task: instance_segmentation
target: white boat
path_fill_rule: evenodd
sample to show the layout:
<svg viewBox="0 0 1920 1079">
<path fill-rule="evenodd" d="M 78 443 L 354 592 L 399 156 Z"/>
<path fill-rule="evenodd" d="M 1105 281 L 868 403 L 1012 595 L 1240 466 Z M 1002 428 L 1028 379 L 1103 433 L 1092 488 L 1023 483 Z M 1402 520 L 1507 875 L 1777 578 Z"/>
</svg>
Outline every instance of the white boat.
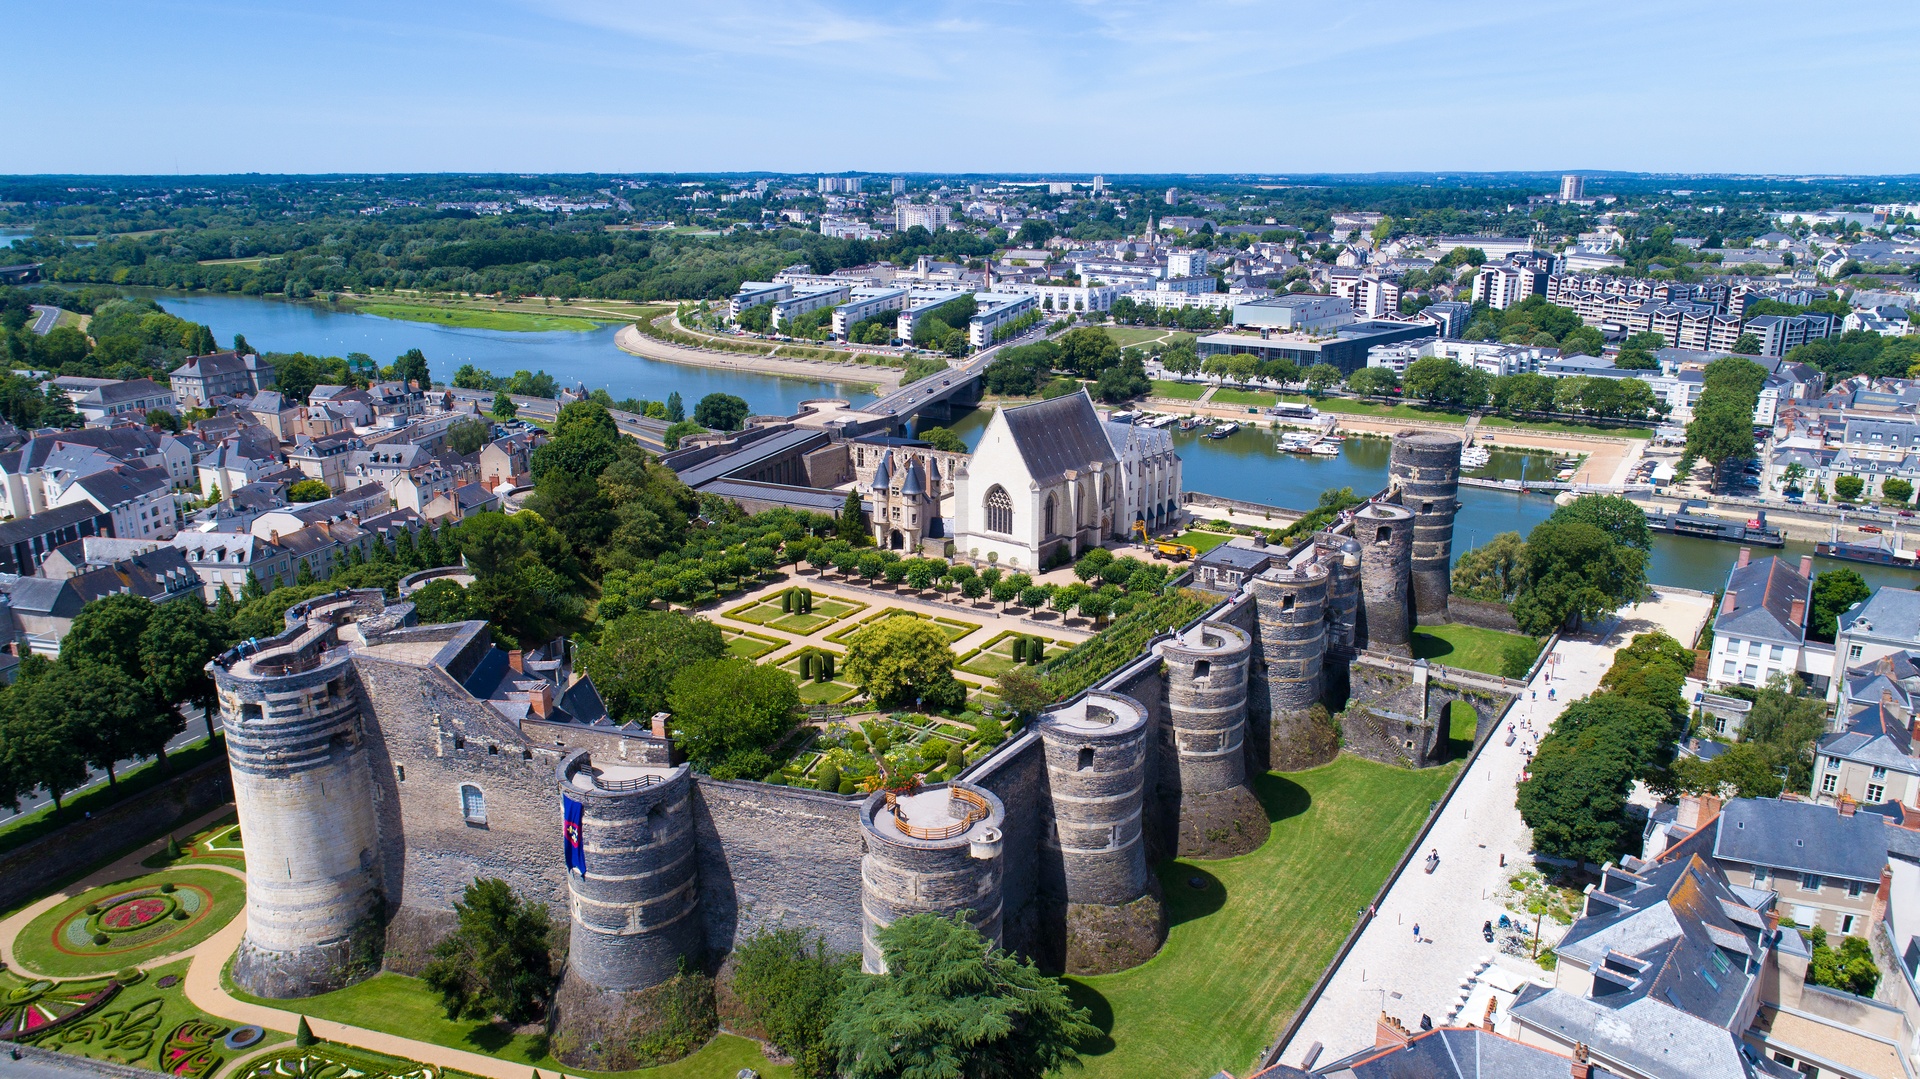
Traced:
<svg viewBox="0 0 1920 1079">
<path fill-rule="evenodd" d="M 1140 413 L 1131 411 L 1117 411 L 1110 414 L 1109 419 L 1110 422 L 1122 424 L 1133 424 L 1139 419 Z"/>
<path fill-rule="evenodd" d="M 1315 455 L 1329 457 L 1336 457 L 1340 455 L 1341 451 L 1339 446 L 1324 441 L 1314 444 L 1309 451 Z"/>
<path fill-rule="evenodd" d="M 1481 447 L 1471 447 L 1463 450 L 1461 457 L 1461 465 L 1463 469 L 1475 469 L 1486 466 L 1490 462 L 1491 452 Z"/>
<path fill-rule="evenodd" d="M 1147 426 L 1154 428 L 1165 428 L 1170 426 L 1177 422 L 1177 417 L 1170 414 L 1161 414 L 1155 416 L 1147 422 Z"/>
<path fill-rule="evenodd" d="M 1240 426 L 1237 422 L 1225 421 L 1217 425 L 1204 436 L 1211 439 L 1223 439 L 1237 432 Z"/>
<path fill-rule="evenodd" d="M 1311 432 L 1288 431 L 1281 434 L 1281 447 L 1303 446 L 1312 443 L 1317 436 Z"/>
</svg>

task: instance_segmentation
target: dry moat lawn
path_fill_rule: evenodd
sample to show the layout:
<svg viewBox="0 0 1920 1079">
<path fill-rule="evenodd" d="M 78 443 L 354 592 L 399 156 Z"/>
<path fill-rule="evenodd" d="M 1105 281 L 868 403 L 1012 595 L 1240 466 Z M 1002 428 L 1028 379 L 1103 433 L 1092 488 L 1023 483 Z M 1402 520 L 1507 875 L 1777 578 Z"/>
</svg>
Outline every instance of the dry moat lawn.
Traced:
<svg viewBox="0 0 1920 1079">
<path fill-rule="evenodd" d="M 1085 1079 L 1134 1079 L 1141 1076 L 1205 1076 L 1224 1069 L 1244 1076 L 1256 1054 L 1292 1016 L 1451 780 L 1458 764 L 1416 772 L 1345 756 L 1328 765 L 1302 773 L 1261 775 L 1255 786 L 1274 823 L 1271 838 L 1260 850 L 1239 858 L 1213 862 L 1168 862 L 1159 867 L 1172 925 L 1167 944 L 1156 958 L 1133 971 L 1069 981 L 1076 998 L 1109 1035 L 1086 1056 Z"/>
</svg>

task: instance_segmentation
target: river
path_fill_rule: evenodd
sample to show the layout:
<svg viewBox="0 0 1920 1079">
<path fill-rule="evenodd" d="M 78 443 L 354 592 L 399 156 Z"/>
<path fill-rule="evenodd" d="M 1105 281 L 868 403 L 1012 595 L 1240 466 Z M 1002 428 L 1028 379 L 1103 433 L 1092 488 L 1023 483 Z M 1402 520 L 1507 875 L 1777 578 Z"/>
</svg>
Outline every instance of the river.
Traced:
<svg viewBox="0 0 1920 1079">
<path fill-rule="evenodd" d="M 429 323 L 383 318 L 321 303 L 301 303 L 228 294 L 185 294 L 138 290 L 156 299 L 170 314 L 209 326 L 223 344 L 241 333 L 255 349 L 341 357 L 357 350 L 385 365 L 410 348 L 421 348 L 436 379 L 448 380 L 463 363 L 506 376 L 517 370 L 544 370 L 565 387 L 583 383 L 588 389 L 606 389 L 615 399 L 665 400 L 669 393 L 679 391 L 689 412 L 700 398 L 715 391 L 745 398 L 755 413 L 791 414 L 805 398 L 848 397 L 857 403 L 872 397 L 838 384 L 660 362 L 624 353 L 613 344 L 617 324 L 584 331 L 521 332 L 447 327 Z"/>
<path fill-rule="evenodd" d="M 657 362 L 620 352 L 612 342 L 615 326 L 580 332 L 558 331 L 529 333 L 464 329 L 376 317 L 326 305 L 230 295 L 151 293 L 170 313 L 209 325 L 223 342 L 240 332 L 255 348 L 329 355 L 362 351 L 385 363 L 409 348 L 422 348 L 436 377 L 447 378 L 464 362 L 504 375 L 519 369 L 543 369 L 563 383 L 606 389 L 617 398 L 632 396 L 658 400 L 677 389 L 689 407 L 708 392 L 726 392 L 745 398 L 756 413 L 790 413 L 806 398 L 850 395 L 835 384 Z M 1249 426 L 1222 440 L 1205 439 L 1197 432 L 1172 431 L 1189 489 L 1287 507 L 1310 508 L 1323 490 L 1348 486 L 1364 496 L 1385 485 L 1389 444 L 1382 438 L 1349 438 L 1336 459 L 1276 453 L 1272 432 Z M 1507 531 L 1527 532 L 1553 512 L 1550 497 L 1462 487 L 1455 546 L 1456 555 Z M 1722 587 L 1739 548 L 1733 543 L 1656 535 L 1649 572 L 1654 583 L 1714 591 Z M 1543 456 L 1496 450 L 1488 467 L 1475 474 L 1491 478 L 1545 477 L 1549 461 Z M 1873 585 L 1917 586 L 1916 574 L 1894 568 L 1821 561 L 1822 566 L 1848 566 Z M 990 416 L 978 409 L 955 422 L 951 427 L 972 447 Z M 1789 540 L 1784 555 L 1813 554 L 1812 536 Z"/>
</svg>

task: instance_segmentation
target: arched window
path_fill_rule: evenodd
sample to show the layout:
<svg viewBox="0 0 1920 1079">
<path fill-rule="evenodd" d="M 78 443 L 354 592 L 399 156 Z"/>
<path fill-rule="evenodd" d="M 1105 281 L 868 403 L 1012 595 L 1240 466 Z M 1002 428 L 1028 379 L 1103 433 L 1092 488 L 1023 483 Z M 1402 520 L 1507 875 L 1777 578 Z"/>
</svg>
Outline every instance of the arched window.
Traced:
<svg viewBox="0 0 1920 1079">
<path fill-rule="evenodd" d="M 1056 534 L 1056 514 L 1057 504 L 1055 496 L 1050 493 L 1047 497 L 1044 509 L 1044 535 L 1050 536 Z"/>
<path fill-rule="evenodd" d="M 480 788 L 471 784 L 463 784 L 460 788 L 460 799 L 463 816 L 468 823 L 485 823 L 487 819 L 484 796 Z"/>
<path fill-rule="evenodd" d="M 1010 534 L 1013 530 L 1013 505 L 1010 497 L 1003 487 L 996 484 L 987 491 L 984 503 L 986 530 L 990 531 Z"/>
</svg>

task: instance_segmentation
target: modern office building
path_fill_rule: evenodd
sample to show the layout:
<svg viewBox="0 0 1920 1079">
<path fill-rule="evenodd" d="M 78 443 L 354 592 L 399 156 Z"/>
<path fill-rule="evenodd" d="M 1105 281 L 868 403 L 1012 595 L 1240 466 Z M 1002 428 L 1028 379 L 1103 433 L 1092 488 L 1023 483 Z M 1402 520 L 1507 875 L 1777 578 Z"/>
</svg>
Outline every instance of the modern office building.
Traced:
<svg viewBox="0 0 1920 1079">
<path fill-rule="evenodd" d="M 1349 325 L 1355 321 L 1353 304 L 1349 298 L 1311 294 L 1297 294 L 1246 300 L 1233 305 L 1233 321 L 1236 326 L 1268 330 L 1293 331 L 1326 331 Z"/>
<path fill-rule="evenodd" d="M 1322 363 L 1331 364 L 1347 375 L 1367 365 L 1368 350 L 1374 346 L 1434 337 L 1437 329 L 1432 323 L 1418 322 L 1401 323 L 1375 320 L 1347 325 L 1330 334 L 1264 332 L 1260 335 L 1241 333 L 1215 333 L 1200 338 L 1196 345 L 1199 356 L 1250 354 L 1262 359 L 1286 359 L 1303 368 Z M 1247 304 L 1235 306 L 1236 317 Z"/>
</svg>

